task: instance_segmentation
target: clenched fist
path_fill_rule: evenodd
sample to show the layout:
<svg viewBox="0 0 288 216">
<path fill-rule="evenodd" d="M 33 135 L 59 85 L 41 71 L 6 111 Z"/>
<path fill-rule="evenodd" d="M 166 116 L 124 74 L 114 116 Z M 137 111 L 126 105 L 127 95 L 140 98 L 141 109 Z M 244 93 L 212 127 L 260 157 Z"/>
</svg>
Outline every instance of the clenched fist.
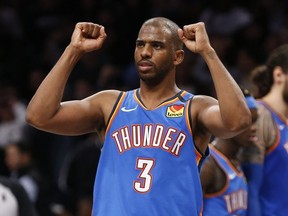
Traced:
<svg viewBox="0 0 288 216">
<path fill-rule="evenodd" d="M 82 52 L 85 53 L 100 49 L 102 47 L 103 43 L 107 36 L 105 32 L 105 30 L 103 26 L 89 22 L 80 22 L 76 24 L 74 31 L 71 38 L 71 42 L 70 45 Z"/>
<path fill-rule="evenodd" d="M 194 24 L 186 25 L 181 29 L 178 30 L 178 34 L 180 38 L 188 49 L 193 52 L 195 53 L 199 53 L 201 54 L 205 52 L 209 52 L 212 48 L 210 44 L 208 36 L 203 22 L 199 22 Z"/>
</svg>

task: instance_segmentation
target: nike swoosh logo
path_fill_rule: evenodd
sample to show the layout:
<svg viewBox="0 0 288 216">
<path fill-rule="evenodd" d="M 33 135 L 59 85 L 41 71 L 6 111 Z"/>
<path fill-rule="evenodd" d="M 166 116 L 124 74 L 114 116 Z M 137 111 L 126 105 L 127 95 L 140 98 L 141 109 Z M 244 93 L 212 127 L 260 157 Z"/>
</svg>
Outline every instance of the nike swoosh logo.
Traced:
<svg viewBox="0 0 288 216">
<path fill-rule="evenodd" d="M 236 177 L 236 173 L 233 173 L 228 175 L 229 179 L 234 179 Z"/>
<path fill-rule="evenodd" d="M 123 107 L 120 109 L 124 112 L 129 112 L 133 111 L 137 109 L 138 105 L 134 108 L 128 109 L 125 108 L 127 107 Z"/>
</svg>

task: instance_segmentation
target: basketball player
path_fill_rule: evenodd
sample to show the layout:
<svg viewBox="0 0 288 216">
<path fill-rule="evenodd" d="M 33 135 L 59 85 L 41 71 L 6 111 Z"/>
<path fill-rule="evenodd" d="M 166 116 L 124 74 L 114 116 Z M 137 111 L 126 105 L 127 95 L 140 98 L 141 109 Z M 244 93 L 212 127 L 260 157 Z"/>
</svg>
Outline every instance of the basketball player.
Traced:
<svg viewBox="0 0 288 216">
<path fill-rule="evenodd" d="M 262 145 L 248 147 L 243 151 L 244 155 L 243 159 L 244 171 L 247 177 L 249 188 L 251 188 L 249 195 L 249 202 L 252 202 L 249 208 L 248 215 L 259 216 L 272 216 L 270 215 L 284 216 L 288 215 L 288 189 L 287 185 L 288 179 L 288 92 L 288 44 L 284 44 L 273 50 L 265 64 L 255 68 L 252 72 L 252 79 L 257 88 L 254 94 L 257 99 L 259 114 L 258 127 L 258 136 L 261 141 Z"/>
<path fill-rule="evenodd" d="M 204 194 L 204 206 L 203 215 L 208 216 L 217 216 L 221 215 L 230 216 L 239 215 L 246 216 L 248 205 L 248 188 L 238 155 L 241 150 L 241 147 L 254 145 L 257 140 L 256 131 L 256 122 L 258 115 L 256 101 L 246 89 L 243 92 L 245 96 L 247 104 L 251 112 L 253 124 L 246 130 L 240 134 L 229 139 L 223 139 L 217 138 L 209 145 L 211 156 L 206 159 L 201 170 L 200 174 L 203 192 Z"/>
<path fill-rule="evenodd" d="M 106 37 L 104 27 L 98 24 L 90 23 L 77 23 L 73 33 L 71 41 L 58 61 L 44 80 L 28 105 L 26 119 L 31 125 L 42 130 L 64 135 L 77 135 L 97 132 L 103 142 L 101 157 L 98 166 L 94 190 L 94 202 L 92 216 L 99 216 L 107 215 L 128 216 L 134 215 L 143 216 L 163 215 L 168 216 L 195 216 L 201 214 L 202 202 L 202 193 L 199 175 L 198 166 L 207 153 L 207 146 L 212 134 L 226 138 L 237 135 L 251 124 L 251 115 L 240 88 L 224 67 L 210 43 L 203 23 L 190 24 L 181 28 L 170 20 L 162 17 L 157 17 L 145 21 L 140 29 L 136 43 L 134 56 L 140 79 L 140 88 L 126 92 L 111 90 L 102 91 L 82 100 L 61 102 L 64 89 L 71 71 L 84 53 L 100 49 Z M 195 96 L 178 88 L 175 82 L 176 68 L 184 60 L 183 42 L 187 49 L 202 56 L 210 70 L 214 82 L 218 100 L 207 96 Z"/>
</svg>

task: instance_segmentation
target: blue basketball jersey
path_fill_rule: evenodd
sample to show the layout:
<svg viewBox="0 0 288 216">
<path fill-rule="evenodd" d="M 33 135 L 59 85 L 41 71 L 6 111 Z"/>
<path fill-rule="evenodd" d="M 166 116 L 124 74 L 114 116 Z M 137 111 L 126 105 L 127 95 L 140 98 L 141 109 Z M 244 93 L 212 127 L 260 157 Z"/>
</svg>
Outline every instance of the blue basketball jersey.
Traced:
<svg viewBox="0 0 288 216">
<path fill-rule="evenodd" d="M 260 190 L 260 198 L 262 214 L 264 216 L 288 216 L 288 129 L 286 121 L 280 117 L 267 105 L 262 102 L 258 102 L 265 106 L 270 112 L 276 124 L 278 129 L 277 134 L 277 138 L 275 143 L 268 151 L 265 156 L 264 163 L 264 175 L 261 189 Z"/>
<path fill-rule="evenodd" d="M 236 170 L 228 159 L 219 151 L 211 145 L 209 145 L 211 158 L 212 156 L 217 163 L 227 176 L 226 184 L 224 188 L 220 191 L 216 193 L 212 194 L 204 194 L 204 201 L 203 216 L 245 216 L 247 209 L 247 186 L 245 178 L 243 173 L 241 170 L 240 172 Z"/>
<path fill-rule="evenodd" d="M 99 163 L 95 182 L 94 191 L 93 216 L 197 216 L 201 215 L 202 203 L 202 193 L 198 167 L 200 161 L 202 156 L 195 148 L 192 135 L 188 111 L 192 94 L 182 91 L 170 99 L 164 102 L 155 109 L 146 109 L 139 96 L 138 90 L 132 91 L 124 92 L 115 106 L 109 121 L 106 132 L 105 139 Z"/>
</svg>

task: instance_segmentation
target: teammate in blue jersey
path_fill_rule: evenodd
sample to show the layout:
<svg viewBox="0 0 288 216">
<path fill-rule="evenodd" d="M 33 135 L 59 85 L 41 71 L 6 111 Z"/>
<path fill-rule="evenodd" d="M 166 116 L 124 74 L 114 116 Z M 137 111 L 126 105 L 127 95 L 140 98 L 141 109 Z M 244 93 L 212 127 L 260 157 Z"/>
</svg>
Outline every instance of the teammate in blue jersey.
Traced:
<svg viewBox="0 0 288 216">
<path fill-rule="evenodd" d="M 288 44 L 284 44 L 274 49 L 268 58 L 266 63 L 256 68 L 252 71 L 252 79 L 257 88 L 254 94 L 257 99 L 259 112 L 258 129 L 258 136 L 261 141 L 262 146 L 258 145 L 248 147 L 244 150 L 245 156 L 245 160 L 243 160 L 244 169 L 252 193 L 249 193 L 249 197 L 252 202 L 248 216 L 270 216 L 275 215 L 280 216 L 284 216 L 288 215 L 288 189 L 287 185 L 288 179 L 288 93 Z"/>
<path fill-rule="evenodd" d="M 27 108 L 27 122 L 37 128 L 54 133 L 66 135 L 76 135 L 97 132 L 103 142 L 102 150 L 96 176 L 94 191 L 93 216 L 130 216 L 134 215 L 143 216 L 195 216 L 201 215 L 202 201 L 202 193 L 199 172 L 199 165 L 202 159 L 207 153 L 207 145 L 212 135 L 228 138 L 236 135 L 246 129 L 251 123 L 251 115 L 240 88 L 223 65 L 209 42 L 204 23 L 189 24 L 181 28 L 171 20 L 161 17 L 155 17 L 144 22 L 137 37 L 134 55 L 135 63 L 140 79 L 140 88 L 126 92 L 115 90 L 104 90 L 82 100 L 62 102 L 63 92 L 69 76 L 75 65 L 84 53 L 100 49 L 106 37 L 104 27 L 98 24 L 84 22 L 76 24 L 70 43 L 66 48 L 63 54 L 39 87 Z M 211 72 L 218 100 L 208 96 L 199 95 L 195 96 L 178 88 L 175 82 L 176 68 L 184 59 L 183 43 L 189 50 L 202 56 Z"/>
<path fill-rule="evenodd" d="M 230 139 L 224 139 L 216 138 L 209 147 L 211 153 L 204 163 L 200 173 L 202 187 L 204 195 L 203 204 L 204 206 L 203 215 L 208 216 L 230 216 L 239 215 L 246 216 L 248 205 L 248 188 L 238 155 L 243 146 L 249 146 L 254 144 L 258 138 L 256 134 L 256 121 L 258 117 L 256 101 L 247 90 L 243 89 L 247 104 L 251 112 L 253 124 L 246 130 L 240 134 Z"/>
</svg>

